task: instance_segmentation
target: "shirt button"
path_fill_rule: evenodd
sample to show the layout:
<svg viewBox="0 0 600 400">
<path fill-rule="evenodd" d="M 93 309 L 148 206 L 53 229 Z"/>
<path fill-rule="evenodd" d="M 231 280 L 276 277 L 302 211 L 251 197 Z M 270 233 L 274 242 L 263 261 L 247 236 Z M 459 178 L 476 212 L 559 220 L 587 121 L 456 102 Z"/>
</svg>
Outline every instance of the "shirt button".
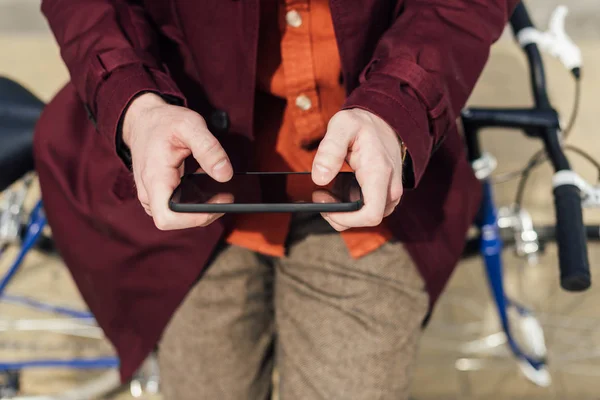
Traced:
<svg viewBox="0 0 600 400">
<path fill-rule="evenodd" d="M 292 10 L 286 13 L 286 21 L 289 26 L 296 28 L 300 27 L 302 24 L 302 18 L 299 13 L 295 10 Z"/>
<path fill-rule="evenodd" d="M 296 98 L 296 106 L 302 110 L 305 111 L 309 110 L 312 107 L 312 103 L 309 97 L 305 95 L 301 95 Z"/>
</svg>

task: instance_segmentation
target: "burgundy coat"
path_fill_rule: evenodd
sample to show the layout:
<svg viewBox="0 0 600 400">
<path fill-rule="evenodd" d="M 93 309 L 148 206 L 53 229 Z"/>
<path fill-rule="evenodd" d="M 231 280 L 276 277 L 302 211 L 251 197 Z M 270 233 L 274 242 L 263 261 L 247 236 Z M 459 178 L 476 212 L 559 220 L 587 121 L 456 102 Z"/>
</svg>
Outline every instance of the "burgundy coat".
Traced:
<svg viewBox="0 0 600 400">
<path fill-rule="evenodd" d="M 72 79 L 47 107 L 36 130 L 35 155 L 46 211 L 59 249 L 84 298 L 121 357 L 123 378 L 128 378 L 157 343 L 170 317 L 200 274 L 225 230 L 221 221 L 204 228 L 166 232 L 158 231 L 137 201 L 131 174 L 115 152 L 115 133 L 127 103 L 141 91 L 153 91 L 182 102 L 202 114 L 226 148 L 236 169 L 243 168 L 247 148 L 252 143 L 260 0 L 42 0 L 42 8 L 57 39 Z M 408 146 L 411 166 L 405 170 L 406 190 L 401 205 L 385 222 L 409 250 L 426 282 L 433 306 L 461 255 L 466 231 L 472 222 L 480 200 L 480 188 L 467 161 L 455 122 L 486 63 L 491 45 L 500 35 L 517 0 L 330 0 L 330 4 L 343 70 L 343 79 L 348 95 L 345 107 L 360 107 L 378 114 L 392 126 Z"/>
</svg>

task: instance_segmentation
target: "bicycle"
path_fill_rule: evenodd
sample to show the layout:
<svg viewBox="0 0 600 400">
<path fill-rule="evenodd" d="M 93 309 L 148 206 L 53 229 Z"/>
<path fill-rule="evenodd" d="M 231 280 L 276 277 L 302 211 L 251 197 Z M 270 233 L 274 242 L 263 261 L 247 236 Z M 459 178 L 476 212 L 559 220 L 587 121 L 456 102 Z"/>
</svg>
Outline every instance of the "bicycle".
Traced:
<svg viewBox="0 0 600 400">
<path fill-rule="evenodd" d="M 592 186 L 573 171 L 565 155 L 565 151 L 572 151 L 592 162 L 600 174 L 600 164 L 586 153 L 563 142 L 573 125 L 577 112 L 580 92 L 581 58 L 578 49 L 564 33 L 564 22 L 567 12 L 566 7 L 559 7 L 551 17 L 550 32 L 543 33 L 535 29 L 524 4 L 520 3 L 511 17 L 510 24 L 515 38 L 526 55 L 534 104 L 532 108 L 468 108 L 463 111 L 461 117 L 468 156 L 476 174 L 483 186 L 484 192 L 480 213 L 476 222 L 478 233 L 469 239 L 464 252 L 464 258 L 480 257 L 483 261 L 494 310 L 494 316 L 499 322 L 500 330 L 482 333 L 483 327 L 482 319 L 487 311 L 483 295 L 474 300 L 457 297 L 447 304 L 450 308 L 436 312 L 451 312 L 450 307 L 458 307 L 465 312 L 451 322 L 440 320 L 427 326 L 438 334 L 431 339 L 433 348 L 452 351 L 456 356 L 455 368 L 459 371 L 478 371 L 490 364 L 481 355 L 494 356 L 505 355 L 504 348 L 515 359 L 520 370 L 529 381 L 540 387 L 548 387 L 553 383 L 549 369 L 549 348 L 546 343 L 548 334 L 562 346 L 561 340 L 567 342 L 555 361 L 567 364 L 590 358 L 590 353 L 582 354 L 578 344 L 571 341 L 575 336 L 580 339 L 599 322 L 588 318 L 577 318 L 571 314 L 579 305 L 582 294 L 590 287 L 591 281 L 586 241 L 600 241 L 600 225 L 583 225 L 582 207 L 600 207 L 600 186 Z M 547 243 L 557 241 L 561 287 L 568 292 L 579 292 L 567 306 L 567 315 L 555 314 L 553 304 L 536 302 L 547 310 L 537 312 L 526 304 L 508 296 L 505 282 L 507 266 L 503 261 L 503 251 L 507 244 L 513 245 L 516 257 L 523 259 L 532 267 L 508 271 L 515 276 L 516 295 L 521 298 L 528 297 L 529 289 L 526 285 L 526 275 L 532 272 L 539 254 L 543 252 Z M 481 131 L 487 128 L 506 128 L 523 131 L 528 137 L 541 140 L 545 149 L 537 152 L 522 170 L 504 175 L 505 180 L 520 177 L 515 204 L 498 209 L 493 198 L 494 171 L 497 163 L 492 155 L 482 151 L 479 138 Z M 534 226 L 531 216 L 522 206 L 524 190 L 531 171 L 545 161 L 549 161 L 554 169 L 553 186 L 557 226 Z M 570 120 L 563 131 L 557 112 L 552 106 L 547 93 L 544 66 L 541 56 L 540 47 L 559 59 L 576 80 L 575 106 Z M 560 297 L 556 292 L 550 292 L 550 298 Z"/>
<path fill-rule="evenodd" d="M 528 57 L 536 106 L 529 109 L 489 109 L 471 108 L 464 110 L 462 117 L 469 159 L 484 188 L 482 211 L 476 223 L 482 235 L 467 244 L 465 256 L 476 254 L 485 259 L 487 276 L 496 307 L 496 316 L 501 323 L 503 339 L 497 336 L 494 345 L 483 342 L 470 342 L 466 354 L 472 354 L 484 347 L 493 348 L 506 343 L 526 377 L 533 382 L 542 386 L 550 384 L 542 324 L 526 307 L 508 299 L 503 282 L 502 245 L 502 233 L 512 232 L 517 250 L 521 255 L 532 256 L 541 249 L 544 239 L 556 238 L 558 242 L 562 284 L 565 289 L 578 291 L 586 289 L 590 283 L 584 226 L 581 215 L 582 192 L 587 206 L 600 204 L 599 191 L 587 184 L 571 170 L 560 142 L 561 127 L 557 113 L 551 106 L 546 93 L 544 71 L 537 44 L 544 40 L 533 27 L 525 8 L 521 3 L 511 18 L 512 30 L 520 39 Z M 44 105 L 19 84 L 0 78 L 0 170 L 4 172 L 0 177 L 0 193 L 12 185 L 5 194 L 5 206 L 0 209 L 0 245 L 21 245 L 18 256 L 0 285 L 1 300 L 14 302 L 42 311 L 65 316 L 69 326 L 37 326 L 42 331 L 52 330 L 70 334 L 85 332 L 97 341 L 101 334 L 91 315 L 85 310 L 60 307 L 26 298 L 5 295 L 4 291 L 19 269 L 25 256 L 35 245 L 47 249 L 51 241 L 43 235 L 45 220 L 41 203 L 37 202 L 29 216 L 25 218 L 26 195 L 33 180 L 32 175 L 34 168 L 32 156 L 33 128 Z M 557 228 L 549 227 L 536 232 L 525 210 L 519 207 L 502 209 L 499 215 L 493 200 L 491 175 L 496 163 L 490 155 L 481 152 L 478 136 L 480 130 L 489 126 L 522 129 L 530 136 L 544 140 L 547 156 L 552 162 L 557 172 L 554 182 L 558 219 Z M 112 355 L 103 358 L 91 359 L 73 359 L 68 362 L 53 360 L 39 360 L 29 363 L 0 363 L 0 370 L 17 371 L 8 376 L 15 381 L 21 369 L 50 365 L 63 368 L 108 370 L 106 382 L 96 386 L 94 396 L 115 390 L 119 383 L 113 378 L 119 360 Z M 143 390 L 156 391 L 158 387 L 158 373 L 151 362 L 151 368 L 141 372 L 131 383 L 130 391 L 138 395 Z M 598 240 L 598 227 L 589 226 L 586 237 Z M 38 397 L 43 398 L 93 398 L 83 387 L 84 397 Z M 541 163 L 541 156 L 537 154 L 528 171 Z M 549 39 L 543 46 L 552 48 L 558 41 Z M 572 66 L 573 75 L 579 76 L 578 66 Z M 560 34 L 560 13 L 555 24 Z M 16 393 L 18 385 L 14 384 L 8 388 Z M 573 63 L 572 53 L 564 62 Z M 575 234 L 577 241 L 570 240 L 570 234 Z M 21 179 L 21 187 L 14 184 Z M 29 220 L 23 228 L 23 219 Z M 430 324 L 427 329 L 436 328 Z"/>
<path fill-rule="evenodd" d="M 0 202 L 0 256 L 7 254 L 12 247 L 18 249 L 6 272 L 0 278 L 0 305 L 20 307 L 16 319 L 8 318 L 5 310 L 0 321 L 0 350 L 5 350 L 9 353 L 33 353 L 27 360 L 0 361 L 0 369 L 3 373 L 0 383 L 0 398 L 25 399 L 89 399 L 115 393 L 122 388 L 118 372 L 119 360 L 107 345 L 102 332 L 95 322 L 93 315 L 83 307 L 77 308 L 38 299 L 34 296 L 24 296 L 7 293 L 7 289 L 14 283 L 17 272 L 21 271 L 24 259 L 35 247 L 47 253 L 52 252 L 51 239 L 43 233 L 46 223 L 41 201 L 38 200 L 26 216 L 27 195 L 34 182 L 33 143 L 34 127 L 45 105 L 25 88 L 7 78 L 0 78 L 0 181 L 0 191 L 3 195 Z M 84 371 L 93 377 L 76 387 L 50 396 L 20 396 L 21 372 L 47 368 L 75 371 Z M 158 375 L 156 361 L 151 356 L 129 384 L 130 393 L 135 397 L 140 397 L 143 393 L 158 393 Z M 52 353 L 52 357 L 41 358 L 36 354 L 44 351 Z M 23 338 L 29 334 L 33 336 L 28 343 L 23 343 Z M 11 333 L 17 335 L 12 341 L 5 338 Z M 36 318 L 20 317 L 24 314 L 35 314 Z M 42 338 L 50 338 L 51 344 L 44 343 Z M 101 356 L 87 354 L 101 352 Z M 51 316 L 42 319 L 38 315 Z"/>
</svg>

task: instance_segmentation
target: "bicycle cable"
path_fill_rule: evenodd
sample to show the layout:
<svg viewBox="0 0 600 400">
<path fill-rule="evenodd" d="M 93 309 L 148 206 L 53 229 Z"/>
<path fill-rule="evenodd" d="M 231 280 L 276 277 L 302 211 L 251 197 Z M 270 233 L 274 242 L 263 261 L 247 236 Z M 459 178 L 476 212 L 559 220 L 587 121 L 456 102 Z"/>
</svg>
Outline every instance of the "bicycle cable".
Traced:
<svg viewBox="0 0 600 400">
<path fill-rule="evenodd" d="M 574 79 L 575 83 L 575 95 L 572 107 L 571 115 L 563 132 L 563 140 L 566 140 L 570 135 L 577 119 L 579 113 L 581 94 L 581 80 L 579 75 Z M 531 166 L 530 163 L 532 160 L 539 152 L 537 152 L 524 167 L 517 170 L 512 171 L 500 174 L 493 178 L 493 183 L 498 184 L 504 183 L 523 176 L 529 168 L 529 171 L 539 165 L 539 164 Z M 541 159 L 536 162 L 541 163 L 545 160 Z"/>
<path fill-rule="evenodd" d="M 527 181 L 532 171 L 537 167 L 548 161 L 548 159 L 545 154 L 544 150 L 540 150 L 532 156 L 524 169 L 518 184 L 518 186 L 515 198 L 515 205 L 518 209 L 521 207 Z M 572 145 L 564 145 L 564 150 L 574 152 L 589 162 L 597 169 L 598 175 L 598 182 L 600 182 L 600 163 L 587 153 L 579 148 Z"/>
<path fill-rule="evenodd" d="M 572 108 L 571 114 L 567 124 L 563 132 L 563 139 L 566 139 L 571 133 L 576 121 L 579 112 L 581 96 L 581 79 L 576 77 L 575 82 L 575 93 L 574 102 Z"/>
<path fill-rule="evenodd" d="M 540 166 L 543 162 L 547 161 L 546 155 L 543 149 L 536 152 L 529 160 L 525 168 L 521 169 L 520 177 L 515 197 L 514 203 L 517 208 L 521 208 L 522 201 L 527 181 L 531 173 L 536 167 Z"/>
</svg>

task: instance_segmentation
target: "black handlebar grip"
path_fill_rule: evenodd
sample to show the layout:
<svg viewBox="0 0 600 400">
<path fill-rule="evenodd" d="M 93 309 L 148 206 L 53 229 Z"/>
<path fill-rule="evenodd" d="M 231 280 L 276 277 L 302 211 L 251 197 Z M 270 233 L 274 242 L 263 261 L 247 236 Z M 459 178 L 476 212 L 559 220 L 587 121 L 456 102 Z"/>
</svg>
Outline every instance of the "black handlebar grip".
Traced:
<svg viewBox="0 0 600 400">
<path fill-rule="evenodd" d="M 582 291 L 587 289 L 591 286 L 591 281 L 586 240 L 582 215 L 580 191 L 576 186 L 567 184 L 558 186 L 554 189 L 554 193 L 556 216 L 556 236 L 558 247 L 561 287 L 568 291 Z"/>
<path fill-rule="evenodd" d="M 515 35 L 523 29 L 528 28 L 534 27 L 530 17 L 526 8 L 522 1 L 515 7 L 513 14 L 510 19 L 510 24 Z"/>
</svg>

